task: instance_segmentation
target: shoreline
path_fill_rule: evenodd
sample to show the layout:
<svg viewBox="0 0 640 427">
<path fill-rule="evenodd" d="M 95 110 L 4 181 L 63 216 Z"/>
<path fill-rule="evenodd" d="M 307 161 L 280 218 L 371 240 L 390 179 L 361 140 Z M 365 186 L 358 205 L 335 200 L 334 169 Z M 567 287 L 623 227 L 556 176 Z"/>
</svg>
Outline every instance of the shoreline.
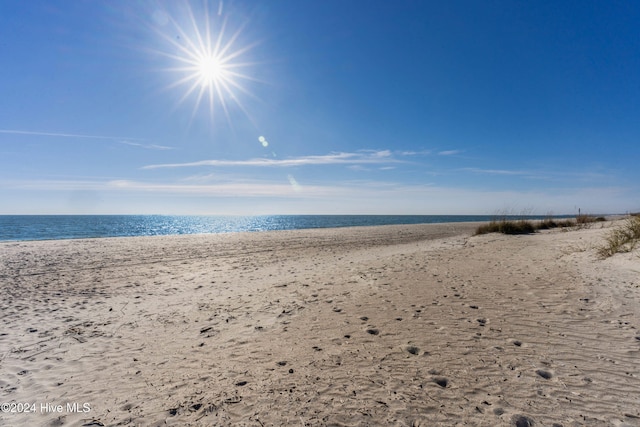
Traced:
<svg viewBox="0 0 640 427">
<path fill-rule="evenodd" d="M 500 216 L 497 215 L 337 215 L 282 215 L 245 217 L 199 216 L 117 215 L 93 215 L 97 218 L 119 218 L 123 217 L 138 218 L 167 218 L 171 220 L 190 218 L 200 219 L 205 218 L 214 219 L 235 218 L 229 222 L 197 222 L 193 223 L 175 222 L 159 222 L 151 225 L 162 228 L 169 227 L 174 228 L 172 233 L 155 234 L 160 236 L 177 235 L 206 234 L 225 234 L 229 232 L 245 232 L 288 231 L 310 229 L 343 228 L 394 225 L 417 225 L 480 222 L 488 222 Z M 108 222 L 97 227 L 95 223 L 87 225 L 83 230 L 83 224 L 71 222 L 62 227 L 61 224 L 36 224 L 39 229 L 38 236 L 26 238 L 22 237 L 7 238 L 3 236 L 1 242 L 90 239 L 101 238 L 155 236 L 152 234 L 142 235 L 123 232 L 119 227 L 150 227 L 148 223 L 133 224 L 112 223 Z M 280 223 L 276 222 L 266 226 L 259 221 L 274 218 L 286 219 L 298 218 L 297 222 L 291 229 L 291 224 Z M 0 227 L 28 229 L 36 225 L 31 223 L 3 223 L 0 215 Z M 22 216 L 14 216 L 8 215 L 4 217 L 15 218 L 49 217 L 60 218 L 86 218 L 86 215 Z M 42 232 L 42 228 L 58 230 L 59 235 L 50 237 L 49 232 Z M 389 223 L 379 218 L 396 218 L 396 223 Z M 509 215 L 509 219 L 521 219 L 522 215 Z M 531 220 L 537 221 L 545 216 L 533 215 Z M 570 218 L 570 215 L 560 215 L 553 217 L 559 219 Z M 343 218 L 342 221 L 327 221 L 326 218 Z M 409 222 L 397 220 L 397 218 L 413 218 Z M 237 221 L 246 218 L 252 219 L 247 222 Z M 114 233 L 112 226 L 121 230 Z M 64 233 L 60 232 L 60 227 L 65 229 Z M 422 222 L 414 222 L 418 217 Z M 370 218 L 378 218 L 369 222 Z M 452 221 L 453 217 L 459 220 Z M 17 233 L 11 233 L 12 237 Z"/>
<path fill-rule="evenodd" d="M 460 222 L 449 222 L 404 224 L 363 225 L 353 226 L 329 227 L 302 228 L 298 229 L 266 230 L 244 231 L 235 231 L 200 233 L 167 234 L 149 235 L 108 236 L 71 238 L 45 239 L 19 240 L 0 240 L 0 246 L 9 244 L 69 241 L 81 241 L 85 240 L 89 241 L 117 239 L 128 239 L 181 238 L 198 237 L 196 238 L 209 237 L 214 238 L 218 236 L 236 235 L 243 234 L 251 235 L 255 234 L 280 233 L 311 232 L 326 230 L 330 233 L 336 233 L 342 231 L 348 232 L 353 231 L 358 232 L 361 228 L 363 232 L 388 227 L 444 227 L 456 229 L 455 233 L 465 233 L 473 230 L 485 221 L 462 221 Z"/>
<path fill-rule="evenodd" d="M 552 230 L 529 235 L 471 235 L 478 223 L 446 223 L 238 233 L 10 242 L 0 243 L 3 326 L 0 338 L 0 401 L 60 404 L 62 412 L 38 405 L 36 413 L 0 413 L 0 421 L 8 425 L 82 425 L 87 423 L 149 425 L 286 425 L 421 425 L 467 423 L 471 425 L 514 425 L 520 420 L 533 420 L 536 425 L 632 425 L 640 420 L 640 379 L 635 372 L 640 351 L 640 284 L 637 265 L 638 251 L 596 261 L 594 248 L 613 224 L 573 231 Z"/>
</svg>

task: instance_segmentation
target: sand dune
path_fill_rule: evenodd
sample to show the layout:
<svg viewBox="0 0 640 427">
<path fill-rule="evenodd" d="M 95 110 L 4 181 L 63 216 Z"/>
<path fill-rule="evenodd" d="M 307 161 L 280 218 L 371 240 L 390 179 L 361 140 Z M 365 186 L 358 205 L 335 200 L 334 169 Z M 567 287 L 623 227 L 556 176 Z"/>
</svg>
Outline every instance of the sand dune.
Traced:
<svg viewBox="0 0 640 427">
<path fill-rule="evenodd" d="M 236 234 L 0 243 L 1 322 L 0 339 L 0 402 L 10 409 L 27 402 L 32 413 L 0 412 L 1 426 L 193 425 L 428 426 L 434 425 L 521 426 L 640 426 L 640 259 L 637 252 L 598 261 L 594 251 L 607 229 L 544 232 L 527 236 L 471 235 L 475 224 L 442 224 Z"/>
</svg>

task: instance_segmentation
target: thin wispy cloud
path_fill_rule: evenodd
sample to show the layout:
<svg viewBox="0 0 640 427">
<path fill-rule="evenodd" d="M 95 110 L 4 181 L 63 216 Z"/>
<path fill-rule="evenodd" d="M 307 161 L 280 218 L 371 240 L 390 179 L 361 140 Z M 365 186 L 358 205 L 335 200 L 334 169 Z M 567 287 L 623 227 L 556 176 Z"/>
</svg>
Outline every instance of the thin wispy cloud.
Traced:
<svg viewBox="0 0 640 427">
<path fill-rule="evenodd" d="M 439 151 L 437 154 L 441 156 L 449 156 L 459 154 L 463 151 L 461 150 L 442 150 L 444 151 Z"/>
<path fill-rule="evenodd" d="M 389 150 L 378 150 L 362 149 L 364 150 L 359 150 L 359 153 L 368 153 L 371 157 L 376 158 L 387 158 L 392 156 L 392 152 Z"/>
<path fill-rule="evenodd" d="M 124 140 L 135 141 L 144 141 L 144 139 L 128 137 L 124 137 L 103 135 L 98 135 L 76 134 L 72 133 L 52 132 L 31 131 L 27 130 L 0 129 L 0 134 L 27 135 L 42 136 L 61 137 L 72 138 L 95 139 L 105 140 L 120 141 Z"/>
<path fill-rule="evenodd" d="M 156 144 L 145 144 L 124 140 L 126 141 L 120 141 L 121 144 L 144 148 L 146 149 L 161 150 L 171 150 L 175 149 L 174 147 L 158 145 Z"/>
<path fill-rule="evenodd" d="M 105 189 L 125 191 L 136 191 L 160 193 L 175 194 L 193 194 L 225 197 L 236 197 L 240 196 L 249 197 L 286 197 L 291 196 L 300 191 L 300 185 L 289 178 L 287 182 L 231 182 L 211 184 L 186 184 L 164 183 L 152 183 L 128 180 L 116 180 L 108 182 L 104 186 Z M 330 194 L 330 189 L 323 187 L 305 186 L 305 190 L 308 194 L 321 195 Z"/>
<path fill-rule="evenodd" d="M 554 171 L 550 172 L 545 172 L 533 173 L 526 178 L 551 181 L 563 181 L 570 180 L 584 182 L 597 182 L 602 183 L 611 181 L 615 179 L 614 174 L 610 173 L 589 172 L 575 171 Z"/>
<path fill-rule="evenodd" d="M 386 150 L 380 151 L 368 151 L 352 153 L 333 153 L 325 155 L 307 156 L 283 159 L 257 158 L 246 160 L 206 160 L 184 163 L 160 164 L 143 166 L 142 169 L 177 168 L 192 167 L 210 166 L 221 167 L 290 167 L 312 165 L 353 165 L 372 164 L 395 163 L 400 163 L 403 161 L 393 158 L 390 151 Z"/>
<path fill-rule="evenodd" d="M 571 171 L 545 170 L 519 170 L 497 169 L 469 168 L 461 168 L 460 171 L 470 172 L 476 174 L 492 175 L 497 176 L 519 176 L 531 180 L 569 182 L 605 182 L 613 179 L 612 175 L 604 173 L 593 172 Z"/>
<path fill-rule="evenodd" d="M 371 169 L 361 165 L 350 165 L 349 164 L 348 169 L 355 171 L 361 172 L 366 171 L 370 171 Z"/>
<path fill-rule="evenodd" d="M 104 185 L 102 181 L 95 180 L 69 179 L 48 180 L 40 179 L 33 179 L 31 180 L 4 180 L 0 182 L 0 188 L 4 189 L 15 190 L 54 191 L 98 190 L 104 188 Z"/>
<path fill-rule="evenodd" d="M 155 150 L 171 150 L 175 149 L 174 147 L 144 143 L 146 139 L 127 137 L 100 135 L 76 134 L 72 133 L 50 132 L 45 132 L 24 130 L 4 129 L 0 129 L 0 134 L 19 135 L 44 136 L 48 137 L 65 138 L 87 139 L 102 140 L 117 142 L 126 145 Z"/>
<path fill-rule="evenodd" d="M 223 197 L 290 197 L 300 193 L 302 187 L 290 174 L 286 180 L 276 181 L 264 181 L 252 180 L 201 184 L 200 183 L 151 182 L 125 179 L 107 180 L 103 181 L 97 180 L 29 180 L 4 182 L 0 184 L 0 189 L 4 188 L 41 191 L 84 191 L 118 193 L 146 193 L 196 195 Z M 339 190 L 332 186 L 314 185 L 304 185 L 304 195 L 320 197 L 339 194 Z"/>
<path fill-rule="evenodd" d="M 532 173 L 528 171 L 514 170 L 490 169 L 474 168 L 461 168 L 460 170 L 479 174 L 498 175 L 529 175 Z"/>
<path fill-rule="evenodd" d="M 433 214 L 468 214 L 493 212 L 496 207 L 507 203 L 511 206 L 532 206 L 540 215 L 550 210 L 566 212 L 576 204 L 589 205 L 595 210 L 620 209 L 629 198 L 637 195 L 637 189 L 610 186 L 604 187 L 538 188 L 525 191 L 491 190 L 480 191 L 473 189 L 424 183 L 412 185 L 399 182 L 373 181 L 300 182 L 290 174 L 283 179 L 270 181 L 258 180 L 228 181 L 213 183 L 195 183 L 153 182 L 127 179 L 105 180 L 50 180 L 0 181 L 0 189 L 54 193 L 59 192 L 65 193 L 83 191 L 110 198 L 129 197 L 144 194 L 157 194 L 166 197 L 198 196 L 230 200 L 280 200 L 277 204 L 264 205 L 276 213 L 284 206 L 281 202 L 301 203 L 322 210 L 329 200 L 338 203 L 342 213 L 382 212 L 391 214 L 404 213 L 423 213 L 430 207 Z M 385 200 L 385 207 L 381 211 L 379 203 L 381 199 Z"/>
<path fill-rule="evenodd" d="M 424 155 L 428 155 L 432 154 L 432 150 L 422 150 L 420 151 L 401 151 L 397 154 L 404 156 L 413 156 Z"/>
</svg>

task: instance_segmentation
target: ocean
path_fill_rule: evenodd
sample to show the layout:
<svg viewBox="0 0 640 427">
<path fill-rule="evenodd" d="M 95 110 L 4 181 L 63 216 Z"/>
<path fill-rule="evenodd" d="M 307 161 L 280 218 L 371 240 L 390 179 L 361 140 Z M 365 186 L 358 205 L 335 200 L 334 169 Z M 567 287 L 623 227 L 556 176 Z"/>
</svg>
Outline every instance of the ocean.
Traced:
<svg viewBox="0 0 640 427">
<path fill-rule="evenodd" d="M 256 232 L 261 231 L 384 225 L 479 221 L 489 221 L 496 216 L 478 215 L 279 215 L 257 216 L 176 216 L 154 215 L 0 215 L 0 241 L 48 240 L 90 238 L 168 235 L 239 232 Z M 543 218 L 531 216 L 530 219 Z"/>
</svg>

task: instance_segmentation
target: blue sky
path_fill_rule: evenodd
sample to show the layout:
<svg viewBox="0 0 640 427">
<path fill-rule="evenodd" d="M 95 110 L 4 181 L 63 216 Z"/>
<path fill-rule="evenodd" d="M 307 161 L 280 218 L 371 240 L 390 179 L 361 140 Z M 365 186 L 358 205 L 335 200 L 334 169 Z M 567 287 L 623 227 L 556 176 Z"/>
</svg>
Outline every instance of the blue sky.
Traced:
<svg viewBox="0 0 640 427">
<path fill-rule="evenodd" d="M 144 213 L 177 214 L 491 214 L 504 210 L 562 214 L 575 212 L 610 213 L 640 210 L 640 3 L 633 1 L 455 1 L 299 0 L 179 2 L 175 1 L 7 1 L 0 2 L 0 214 Z"/>
</svg>

